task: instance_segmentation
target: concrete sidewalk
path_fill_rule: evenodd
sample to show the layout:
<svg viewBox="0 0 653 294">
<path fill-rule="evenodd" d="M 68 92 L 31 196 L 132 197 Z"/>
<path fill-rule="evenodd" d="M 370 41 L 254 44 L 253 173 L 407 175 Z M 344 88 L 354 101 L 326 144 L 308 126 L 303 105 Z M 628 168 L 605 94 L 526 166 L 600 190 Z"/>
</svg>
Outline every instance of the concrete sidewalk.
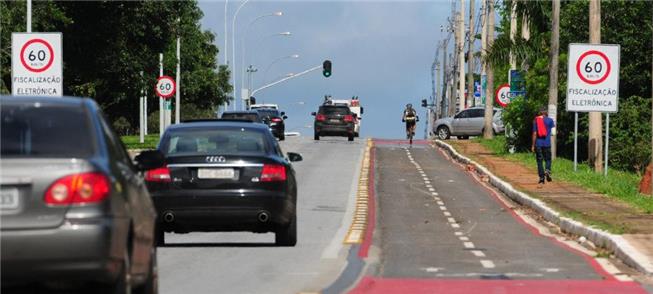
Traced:
<svg viewBox="0 0 653 294">
<path fill-rule="evenodd" d="M 481 144 L 470 141 L 446 141 L 459 153 L 486 168 L 497 177 L 510 184 L 516 189 L 542 201 L 551 208 L 565 216 L 571 216 L 586 225 L 596 225 L 593 227 L 606 227 L 623 234 L 617 235 L 629 244 L 624 244 L 631 252 L 630 257 L 634 256 L 638 265 L 632 265 L 637 269 L 649 275 L 653 274 L 645 265 L 653 265 L 653 215 L 645 213 L 618 200 L 613 199 L 601 194 L 589 191 L 573 184 L 556 180 L 554 170 L 553 175 L 554 181 L 547 183 L 542 187 L 538 187 L 538 179 L 537 170 L 514 161 L 495 155 Z"/>
</svg>

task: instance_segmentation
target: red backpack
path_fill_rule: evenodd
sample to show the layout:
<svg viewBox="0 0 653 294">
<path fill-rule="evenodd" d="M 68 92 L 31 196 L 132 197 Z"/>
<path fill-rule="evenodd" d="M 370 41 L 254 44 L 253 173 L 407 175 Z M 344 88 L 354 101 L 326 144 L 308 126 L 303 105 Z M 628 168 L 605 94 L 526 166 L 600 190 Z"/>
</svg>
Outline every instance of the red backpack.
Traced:
<svg viewBox="0 0 653 294">
<path fill-rule="evenodd" d="M 537 132 L 537 136 L 541 138 L 545 138 L 548 134 L 548 132 L 546 126 L 544 122 L 544 116 L 541 115 L 536 117 L 535 120 Z"/>
</svg>

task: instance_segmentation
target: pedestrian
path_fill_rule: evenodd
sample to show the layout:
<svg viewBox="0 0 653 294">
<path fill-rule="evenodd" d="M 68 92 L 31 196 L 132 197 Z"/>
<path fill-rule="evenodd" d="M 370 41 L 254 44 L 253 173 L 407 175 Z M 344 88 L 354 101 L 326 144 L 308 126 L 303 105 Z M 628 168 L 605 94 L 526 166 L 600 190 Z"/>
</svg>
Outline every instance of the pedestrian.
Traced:
<svg viewBox="0 0 653 294">
<path fill-rule="evenodd" d="M 547 109 L 543 106 L 533 121 L 532 132 L 532 146 L 531 150 L 535 152 L 538 170 L 539 180 L 538 184 L 541 185 L 545 183 L 545 178 L 548 182 L 552 182 L 551 173 L 551 132 L 555 125 L 553 119 L 549 118 Z"/>
</svg>

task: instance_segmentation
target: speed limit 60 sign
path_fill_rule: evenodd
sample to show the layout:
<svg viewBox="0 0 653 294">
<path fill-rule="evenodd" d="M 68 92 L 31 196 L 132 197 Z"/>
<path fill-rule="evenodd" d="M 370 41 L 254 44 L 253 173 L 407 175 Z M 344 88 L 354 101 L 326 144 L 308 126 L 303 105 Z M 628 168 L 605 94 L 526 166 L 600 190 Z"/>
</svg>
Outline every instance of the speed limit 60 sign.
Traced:
<svg viewBox="0 0 653 294">
<path fill-rule="evenodd" d="M 620 51 L 620 45 L 598 44 L 569 44 L 568 72 L 567 103 L 567 111 L 580 112 L 618 112 L 619 79 Z"/>
<path fill-rule="evenodd" d="M 175 93 L 176 89 L 176 85 L 174 80 L 172 77 L 168 76 L 162 76 L 158 78 L 155 88 L 157 95 L 165 99 L 172 97 Z"/>
<path fill-rule="evenodd" d="M 63 96 L 62 62 L 62 37 L 61 33 L 12 33 L 12 94 L 19 96 Z"/>
</svg>

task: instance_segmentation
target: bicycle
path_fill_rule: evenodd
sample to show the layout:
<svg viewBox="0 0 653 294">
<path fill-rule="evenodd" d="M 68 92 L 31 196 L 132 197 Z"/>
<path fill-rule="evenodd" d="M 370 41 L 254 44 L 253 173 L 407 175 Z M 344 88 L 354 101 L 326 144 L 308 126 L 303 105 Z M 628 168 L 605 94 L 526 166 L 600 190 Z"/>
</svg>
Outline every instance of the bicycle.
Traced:
<svg viewBox="0 0 653 294">
<path fill-rule="evenodd" d="M 415 116 L 409 116 L 405 118 L 404 122 L 406 123 L 406 128 L 407 138 L 409 141 L 409 143 L 412 147 L 413 139 L 413 138 L 415 134 L 416 122 L 420 120 Z"/>
</svg>

